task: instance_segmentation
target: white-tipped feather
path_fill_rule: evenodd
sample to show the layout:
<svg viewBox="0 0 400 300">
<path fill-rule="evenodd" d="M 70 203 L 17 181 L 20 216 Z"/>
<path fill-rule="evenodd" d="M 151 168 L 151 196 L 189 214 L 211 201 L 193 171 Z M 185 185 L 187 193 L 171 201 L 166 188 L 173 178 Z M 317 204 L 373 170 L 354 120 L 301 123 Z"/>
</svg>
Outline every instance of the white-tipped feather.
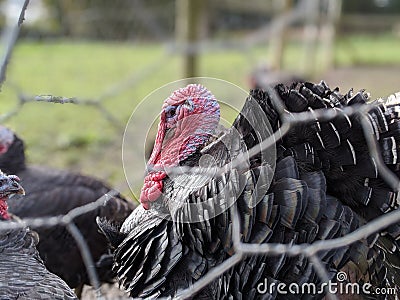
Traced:
<svg viewBox="0 0 400 300">
<path fill-rule="evenodd" d="M 396 141 L 394 137 L 390 137 L 392 142 L 392 147 L 391 151 L 393 156 L 393 164 L 396 164 L 397 162 L 397 154 L 396 147 L 397 149 Z"/>
<path fill-rule="evenodd" d="M 388 96 L 385 102 L 386 105 L 396 105 L 400 104 L 400 92 L 397 92 L 393 94 L 389 96 Z"/>
<path fill-rule="evenodd" d="M 357 161 L 356 158 L 356 154 L 353 146 L 348 139 L 346 140 L 349 146 L 352 153 L 352 156 L 354 165 L 356 165 Z"/>
</svg>

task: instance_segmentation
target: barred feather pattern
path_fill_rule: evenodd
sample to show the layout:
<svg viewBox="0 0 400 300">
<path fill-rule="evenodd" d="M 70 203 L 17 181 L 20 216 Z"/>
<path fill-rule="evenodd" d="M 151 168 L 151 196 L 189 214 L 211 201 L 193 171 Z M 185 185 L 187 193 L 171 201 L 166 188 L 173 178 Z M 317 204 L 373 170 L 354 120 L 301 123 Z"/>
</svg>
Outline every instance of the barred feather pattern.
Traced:
<svg viewBox="0 0 400 300">
<path fill-rule="evenodd" d="M 33 232 L 26 228 L 3 231 L 0 234 L 0 298 L 5 300 L 12 299 L 58 299 L 56 300 L 78 299 L 74 293 L 62 279 L 47 270 L 36 249 L 36 245 L 38 241 L 37 235 Z"/>
<path fill-rule="evenodd" d="M 359 115 L 344 116 L 339 114 L 337 118 L 327 122 L 317 119 L 313 122 L 294 127 L 282 140 L 278 145 L 281 157 L 289 155 L 295 157 L 299 165 L 306 170 L 322 170 L 326 176 L 328 193 L 335 196 L 348 205 L 367 220 L 370 220 L 398 208 L 400 203 L 398 193 L 390 188 L 378 174 L 377 164 L 371 156 L 363 132 Z M 399 129 L 400 121 L 398 112 L 400 107 L 395 95 L 390 97 L 386 103 L 380 99 L 370 103 L 368 94 L 363 90 L 356 93 L 350 91 L 342 96 L 337 89 L 332 90 L 322 81 L 320 84 L 302 83 L 292 90 L 278 85 L 277 90 L 287 106 L 293 110 L 300 111 L 308 111 L 318 109 L 333 108 L 339 111 L 347 106 L 362 105 L 369 105 L 370 109 L 367 115 L 383 162 L 399 177 L 399 154 L 400 133 Z M 387 232 L 395 240 L 400 239 L 400 225 L 396 224 L 388 228 Z M 294 98 L 302 100 L 300 106 L 295 103 Z"/>
</svg>

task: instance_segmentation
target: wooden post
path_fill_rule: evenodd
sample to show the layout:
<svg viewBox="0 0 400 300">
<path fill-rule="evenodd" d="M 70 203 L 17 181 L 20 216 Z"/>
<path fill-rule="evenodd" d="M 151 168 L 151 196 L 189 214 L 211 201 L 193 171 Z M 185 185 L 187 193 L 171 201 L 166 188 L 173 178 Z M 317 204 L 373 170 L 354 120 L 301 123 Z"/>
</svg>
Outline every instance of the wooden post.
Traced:
<svg viewBox="0 0 400 300">
<path fill-rule="evenodd" d="M 176 36 L 177 44 L 183 58 L 183 78 L 198 76 L 198 46 L 197 44 L 199 40 L 201 26 L 201 22 L 204 5 L 205 0 L 176 0 Z"/>
<path fill-rule="evenodd" d="M 273 31 L 273 36 L 271 40 L 271 60 L 270 65 L 273 70 L 281 70 L 283 65 L 285 45 L 286 45 L 288 36 L 288 31 L 286 25 L 278 27 L 274 33 Z M 292 0 L 275 0 L 274 6 L 278 14 L 278 18 L 283 16 L 288 13 L 289 13 L 292 8 Z"/>
<path fill-rule="evenodd" d="M 341 8 L 342 0 L 329 0 L 327 4 L 327 10 L 326 15 L 325 22 L 322 26 L 320 34 L 321 45 L 322 49 L 322 62 L 321 66 L 322 70 L 320 71 L 325 71 L 329 69 L 333 66 L 334 62 L 334 41 L 337 24 L 340 17 L 341 12 Z"/>
<path fill-rule="evenodd" d="M 303 66 L 304 74 L 311 78 L 316 75 L 316 71 L 317 47 L 318 34 L 319 10 L 320 0 L 306 0 L 307 10 L 306 21 L 304 29 L 304 53 Z"/>
</svg>

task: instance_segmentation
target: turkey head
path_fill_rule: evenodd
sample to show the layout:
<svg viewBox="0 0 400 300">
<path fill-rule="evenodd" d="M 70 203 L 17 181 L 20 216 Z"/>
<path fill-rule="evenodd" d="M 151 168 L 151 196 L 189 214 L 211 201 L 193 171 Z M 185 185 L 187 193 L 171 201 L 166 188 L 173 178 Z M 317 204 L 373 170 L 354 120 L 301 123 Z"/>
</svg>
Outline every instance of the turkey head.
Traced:
<svg viewBox="0 0 400 300">
<path fill-rule="evenodd" d="M 220 118 L 220 110 L 219 105 L 214 95 L 203 86 L 199 84 L 191 84 L 183 88 L 174 91 L 163 103 L 158 131 L 153 150 L 147 165 L 147 171 L 140 197 L 140 201 L 145 209 L 149 209 L 151 203 L 160 198 L 163 190 L 163 181 L 168 175 L 164 168 L 179 166 L 184 161 L 197 151 L 208 141 L 215 131 L 218 126 Z"/>
<path fill-rule="evenodd" d="M 0 169 L 4 172 L 8 174 L 17 174 L 26 168 L 25 161 L 25 149 L 23 141 L 19 137 L 15 135 L 13 131 L 8 128 L 4 126 L 0 125 Z"/>
<path fill-rule="evenodd" d="M 8 128 L 1 125 L 0 126 L 0 155 L 6 153 L 8 150 L 10 146 L 14 141 L 14 133 L 9 129 Z"/>
<path fill-rule="evenodd" d="M 3 220 L 7 220 L 11 218 L 10 217 L 8 213 L 8 207 L 6 201 L 10 196 L 17 194 L 25 194 L 25 192 L 21 185 L 19 184 L 20 180 L 17 176 L 13 175 L 6 175 L 2 172 L 0 170 L 0 216 Z"/>
</svg>

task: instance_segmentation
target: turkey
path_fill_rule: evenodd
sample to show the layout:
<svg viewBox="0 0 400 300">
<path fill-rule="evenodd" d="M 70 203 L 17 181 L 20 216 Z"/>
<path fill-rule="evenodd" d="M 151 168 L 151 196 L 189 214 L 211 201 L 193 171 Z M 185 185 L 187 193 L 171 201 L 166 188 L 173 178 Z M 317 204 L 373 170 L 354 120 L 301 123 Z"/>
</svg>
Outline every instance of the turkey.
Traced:
<svg viewBox="0 0 400 300">
<path fill-rule="evenodd" d="M 340 114 L 341 109 L 354 105 L 368 105 L 365 92 L 341 94 L 321 82 L 320 84 L 304 83 L 291 86 L 277 85 L 274 91 L 283 99 L 280 106 L 267 91 L 252 90 L 241 112 L 230 129 L 219 128 L 219 108 L 217 100 L 204 86 L 193 84 L 174 92 L 163 104 L 157 137 L 147 168 L 140 199 L 142 204 L 120 225 L 98 218 L 98 224 L 114 248 L 114 267 L 120 283 L 132 297 L 151 298 L 177 296 L 234 254 L 232 231 L 235 224 L 239 226 L 241 242 L 255 244 L 274 243 L 301 244 L 341 237 L 359 228 L 368 221 L 397 208 L 396 192 L 386 185 L 377 172 L 362 133 L 359 116 Z M 324 297 L 324 284 L 306 255 L 291 256 L 280 254 L 272 256 L 262 255 L 247 256 L 211 282 L 195 295 L 195 299 L 307 299 Z M 396 224 L 386 230 L 337 249 L 319 251 L 317 255 L 332 282 L 339 282 L 338 272 L 346 272 L 348 283 L 361 284 L 367 283 L 373 288 L 396 288 L 397 294 L 400 281 L 399 267 L 398 228 Z M 385 163 L 393 170 L 397 170 L 397 148 L 393 146 L 398 139 L 398 103 L 385 105 L 380 101 L 372 104 L 368 117 Z M 277 140 L 274 146 L 264 149 L 258 145 L 280 129 L 284 116 L 289 117 L 304 111 L 314 112 L 330 108 L 338 112 L 336 117 L 330 121 L 316 119 L 294 126 Z M 318 288 L 313 292 L 293 295 L 277 293 L 276 285 L 305 284 L 314 283 Z M 265 294 L 259 291 L 259 284 L 266 282 Z M 250 149 L 259 149 L 257 155 L 248 155 Z M 362 194 L 358 189 L 369 191 Z"/>
<path fill-rule="evenodd" d="M 21 180 L 27 194 L 23 199 L 10 199 L 9 204 L 9 211 L 21 218 L 28 218 L 63 215 L 75 208 L 95 201 L 111 190 L 109 187 L 98 179 L 70 172 L 35 166 L 26 165 L 25 159 L 24 142 L 7 127 L 0 126 L 0 167 L 6 174 L 16 174 Z M 35 229 L 39 233 L 40 240 L 37 248 L 48 269 L 62 278 L 71 288 L 77 288 L 78 296 L 84 284 L 90 284 L 86 269 L 76 242 L 64 226 L 60 225 L 48 228 L 42 227 Z M 104 206 L 75 218 L 74 222 L 83 235 L 90 249 L 101 282 L 111 283 L 115 276 L 111 269 L 113 260 L 106 239 L 99 231 L 95 220 L 97 216 L 103 216 L 115 222 L 122 222 L 132 211 L 134 207 L 133 202 L 127 200 L 120 195 L 109 199 Z"/>
<path fill-rule="evenodd" d="M 23 194 L 24 190 L 20 184 L 20 179 L 14 175 L 6 175 L 0 171 L 0 297 L 2 299 L 56 299 L 60 300 L 73 299 L 77 299 L 77 297 L 64 281 L 57 276 L 46 269 L 35 247 L 37 243 L 37 235 L 27 228 L 13 229 L 7 229 L 1 228 L 1 225 L 7 222 L 12 222 L 13 217 L 8 212 L 6 200 L 11 196 L 17 194 Z"/>
<path fill-rule="evenodd" d="M 278 84 L 284 84 L 289 86 L 294 83 L 301 82 L 306 82 L 303 76 L 298 75 L 288 71 L 279 70 L 275 70 L 265 64 L 261 64 L 253 68 L 250 75 L 249 81 L 251 89 L 265 89 L 268 87 L 272 87 Z"/>
</svg>

